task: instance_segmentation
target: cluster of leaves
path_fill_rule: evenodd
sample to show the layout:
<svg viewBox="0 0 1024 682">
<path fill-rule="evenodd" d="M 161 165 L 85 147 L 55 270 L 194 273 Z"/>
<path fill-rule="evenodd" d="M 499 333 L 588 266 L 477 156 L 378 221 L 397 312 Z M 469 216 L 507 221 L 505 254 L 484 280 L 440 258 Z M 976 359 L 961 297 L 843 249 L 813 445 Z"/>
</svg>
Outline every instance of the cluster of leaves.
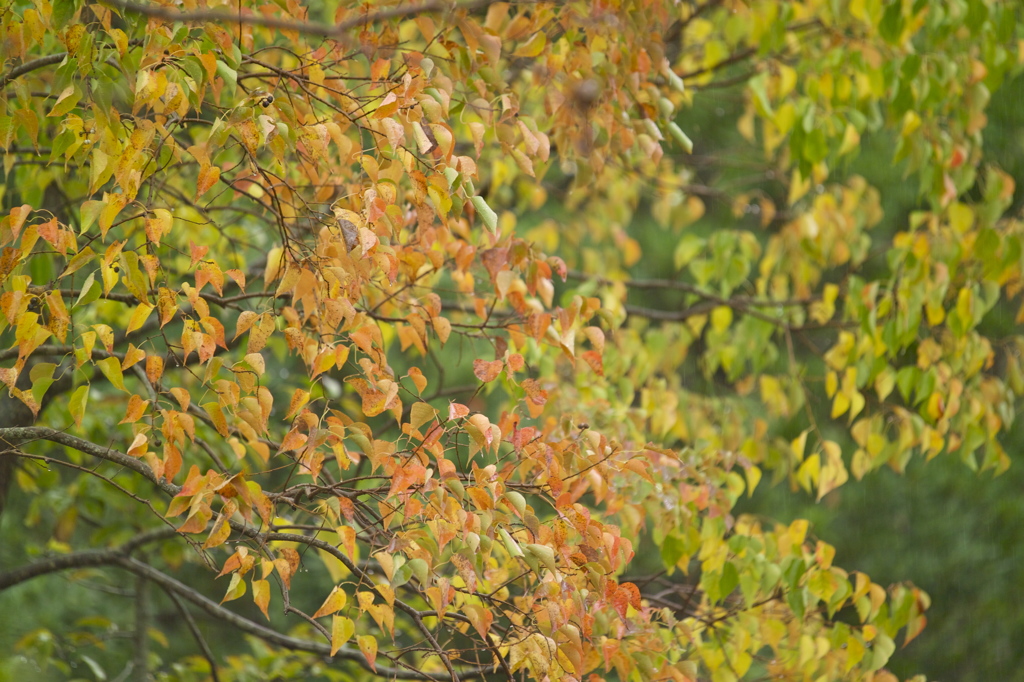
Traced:
<svg viewBox="0 0 1024 682">
<path fill-rule="evenodd" d="M 7 214 L 0 223 L 1 382 L 33 419 L 0 427 L 19 489 L 42 504 L 57 490 L 66 502 L 46 534 L 47 557 L 0 574 L 0 590 L 63 569 L 126 570 L 179 605 L 205 660 L 159 664 L 169 678 L 344 672 L 405 679 L 740 679 L 761 677 L 883 680 L 899 631 L 908 642 L 924 628 L 928 596 L 911 585 L 883 586 L 833 565 L 834 550 L 799 521 L 786 525 L 733 513 L 766 471 L 820 496 L 878 467 L 948 452 L 995 471 L 1009 465 L 999 441 L 1024 386 L 1019 339 L 990 341 L 979 328 L 987 312 L 1020 292 L 1022 225 L 1006 215 L 1014 181 L 995 167 L 978 171 L 988 95 L 1020 61 L 1020 11 L 1000 2 L 771 1 L 361 4 L 283 2 L 187 3 L 184 11 L 149 4 L 36 0 L 11 6 L 0 16 L 6 69 L 0 120 Z M 895 133 L 896 153 L 921 180 L 922 206 L 898 235 L 873 235 L 881 213 L 876 188 L 832 171 L 857 152 L 861 135 Z M 728 180 L 728 159 L 687 135 L 687 112 L 712 87 L 741 92 L 739 130 L 757 179 Z M 627 226 L 647 210 L 673 242 L 676 273 L 669 279 L 629 279 L 643 253 Z M 222 669 L 189 611 L 194 608 L 268 644 Z M 640 542 L 656 545 L 664 575 L 638 574 Z M 706 200 L 734 208 L 731 227 L 705 228 Z M 631 290 L 678 297 L 672 309 L 635 306 Z M 222 606 L 248 595 L 271 624 Z M 700 391 L 682 369 L 692 360 L 716 391 Z M 301 585 L 311 562 L 323 565 L 330 584 Z M 207 571 L 187 584 L 174 577 L 185 566 Z M 26 651 L 53 636 L 36 632 L 21 643 Z M 224 594 L 220 604 L 206 595 L 215 575 Z M 69 665 L 50 648 L 48 665 Z"/>
</svg>

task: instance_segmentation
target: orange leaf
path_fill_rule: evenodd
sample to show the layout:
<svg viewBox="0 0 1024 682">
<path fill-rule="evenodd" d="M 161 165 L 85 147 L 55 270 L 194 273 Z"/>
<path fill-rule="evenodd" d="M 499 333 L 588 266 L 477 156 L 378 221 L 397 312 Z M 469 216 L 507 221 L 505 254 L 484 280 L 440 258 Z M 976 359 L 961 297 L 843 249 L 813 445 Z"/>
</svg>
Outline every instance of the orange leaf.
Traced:
<svg viewBox="0 0 1024 682">
<path fill-rule="evenodd" d="M 162 357 L 155 355 L 151 355 L 146 358 L 146 373 L 147 377 L 151 383 L 157 383 L 163 375 L 164 367 L 164 362 Z"/>
<path fill-rule="evenodd" d="M 26 203 L 21 206 L 12 208 L 10 212 L 9 223 L 9 227 L 15 239 L 17 239 L 21 229 L 25 222 L 29 214 L 32 210 L 31 206 Z"/>
<path fill-rule="evenodd" d="M 452 402 L 449 406 L 449 419 L 453 420 L 465 417 L 469 414 L 469 408 L 459 403 Z"/>
<path fill-rule="evenodd" d="M 347 553 L 350 558 L 356 558 L 356 536 L 354 528 L 347 526 L 337 526 L 336 531 Z M 338 498 L 341 499 L 345 499 L 347 502 L 347 498 Z"/>
<path fill-rule="evenodd" d="M 130 398 L 125 417 L 118 424 L 133 423 L 139 420 L 144 413 L 149 403 L 149 400 L 143 400 L 138 394 L 133 394 Z"/>
<path fill-rule="evenodd" d="M 628 603 L 636 609 L 640 610 L 642 605 L 641 602 L 641 594 L 639 588 L 634 583 L 628 582 L 624 582 L 618 587 L 619 591 L 624 591 L 627 595 Z"/>
<path fill-rule="evenodd" d="M 190 401 L 190 395 L 188 391 L 181 387 L 174 387 L 168 390 L 175 398 L 177 400 L 182 411 L 187 411 Z"/>
<path fill-rule="evenodd" d="M 504 363 L 500 360 L 488 361 L 478 359 L 474 361 L 474 374 L 479 380 L 485 383 L 495 380 L 500 374 L 503 368 Z"/>
<path fill-rule="evenodd" d="M 427 386 L 427 380 L 420 369 L 417 367 L 411 367 L 408 372 L 408 376 L 413 382 L 416 387 L 418 392 L 422 394 Z"/>
<path fill-rule="evenodd" d="M 197 200 L 202 196 L 220 179 L 220 168 L 210 165 L 206 165 L 201 168 L 198 178 L 196 194 L 193 200 Z"/>
<path fill-rule="evenodd" d="M 300 560 L 300 556 L 296 550 L 291 548 L 281 548 L 278 552 L 278 557 L 274 562 L 280 576 L 286 588 L 290 588 L 290 581 L 299 566 Z"/>
<path fill-rule="evenodd" d="M 301 447 L 306 443 L 308 439 L 306 435 L 294 429 L 292 429 L 285 437 L 281 443 L 279 452 L 285 452 L 295 450 Z"/>
<path fill-rule="evenodd" d="M 190 241 L 190 250 L 191 256 L 190 269 L 195 267 L 197 263 L 205 257 L 209 250 L 209 245 L 197 245 L 194 241 Z"/>
</svg>

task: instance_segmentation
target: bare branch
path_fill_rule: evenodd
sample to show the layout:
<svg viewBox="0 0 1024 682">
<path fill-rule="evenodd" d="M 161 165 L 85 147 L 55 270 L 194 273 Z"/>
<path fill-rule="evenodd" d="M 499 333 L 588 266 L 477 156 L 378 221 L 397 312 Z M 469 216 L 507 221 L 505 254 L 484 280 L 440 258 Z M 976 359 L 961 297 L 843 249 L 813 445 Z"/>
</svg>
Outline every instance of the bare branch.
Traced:
<svg viewBox="0 0 1024 682">
<path fill-rule="evenodd" d="M 215 659 L 209 645 L 199 629 L 194 619 L 181 599 L 175 592 L 164 589 L 165 593 L 175 605 L 200 649 L 204 657 L 210 665 L 211 675 L 213 682 L 220 682 L 219 674 Z"/>
<path fill-rule="evenodd" d="M 180 491 L 180 487 L 168 481 L 157 478 L 151 468 L 140 460 L 110 448 L 101 446 L 81 438 L 47 427 L 34 426 L 30 427 L 20 427 L 0 428 L 0 441 L 13 445 L 35 440 L 46 440 L 65 445 L 90 455 L 115 463 L 138 473 L 152 482 L 169 495 L 175 495 Z"/>
<path fill-rule="evenodd" d="M 0 89 L 4 88 L 13 80 L 29 72 L 54 64 L 60 63 L 67 55 L 66 51 L 59 53 L 42 57 L 26 62 L 19 66 L 13 68 L 0 78 Z"/>
</svg>

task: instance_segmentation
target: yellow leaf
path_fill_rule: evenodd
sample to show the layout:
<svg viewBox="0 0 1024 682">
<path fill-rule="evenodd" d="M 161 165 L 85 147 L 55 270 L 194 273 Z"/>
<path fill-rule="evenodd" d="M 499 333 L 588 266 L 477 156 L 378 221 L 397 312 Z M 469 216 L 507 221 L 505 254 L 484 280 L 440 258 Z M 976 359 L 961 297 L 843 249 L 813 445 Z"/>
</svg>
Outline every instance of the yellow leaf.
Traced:
<svg viewBox="0 0 1024 682">
<path fill-rule="evenodd" d="M 265 313 L 260 316 L 259 321 L 250 328 L 249 333 L 249 339 L 246 353 L 256 353 L 264 348 L 268 339 L 276 327 L 273 316 L 269 313 Z"/>
<path fill-rule="evenodd" d="M 219 403 L 215 402 L 209 402 L 202 405 L 208 414 L 214 426 L 220 435 L 226 437 L 230 434 L 224 414 Z"/>
<path fill-rule="evenodd" d="M 435 408 L 424 402 L 417 402 L 412 405 L 410 415 L 410 424 L 413 429 L 417 429 L 422 425 L 436 418 L 437 412 Z"/>
<path fill-rule="evenodd" d="M 268 608 L 270 599 L 270 583 L 266 580 L 252 580 L 253 596 L 254 601 L 265 617 L 269 620 Z"/>
<path fill-rule="evenodd" d="M 122 372 L 128 369 L 144 359 L 146 359 L 146 355 L 145 351 L 137 347 L 133 344 L 129 344 L 129 348 L 126 352 L 123 360 L 121 363 Z M 157 360 L 163 360 L 158 356 L 151 356 Z"/>
<path fill-rule="evenodd" d="M 820 472 L 820 457 L 816 452 L 805 459 L 797 470 L 796 479 L 798 483 L 806 492 L 810 493 L 813 488 L 817 486 Z"/>
<path fill-rule="evenodd" d="M 75 426 L 80 428 L 88 403 L 89 385 L 85 384 L 77 388 L 73 393 L 69 401 L 69 411 L 74 420 Z"/>
<path fill-rule="evenodd" d="M 759 467 L 751 465 L 745 471 L 747 482 L 748 496 L 752 496 L 758 484 L 762 477 L 762 473 Z"/>
<path fill-rule="evenodd" d="M 850 407 L 850 398 L 844 393 L 837 393 L 834 397 L 833 405 L 831 413 L 831 418 L 835 419 L 845 413 Z"/>
<path fill-rule="evenodd" d="M 844 155 L 859 147 L 860 141 L 860 134 L 852 124 L 847 124 L 844 134 L 843 139 L 838 152 L 840 156 Z"/>
<path fill-rule="evenodd" d="M 313 616 L 313 618 L 319 618 L 328 615 L 334 614 L 344 608 L 347 602 L 347 593 L 339 586 L 335 586 L 322 605 Z"/>
<path fill-rule="evenodd" d="M 526 43 L 519 46 L 514 53 L 514 56 L 530 58 L 540 55 L 543 51 L 547 43 L 547 35 L 542 31 L 537 31 L 532 34 L 530 38 Z"/>
<path fill-rule="evenodd" d="M 146 453 L 148 446 L 148 437 L 143 433 L 138 433 L 127 451 L 128 456 L 141 457 Z"/>
<path fill-rule="evenodd" d="M 94 363 L 97 366 L 112 385 L 121 390 L 126 390 L 124 384 L 123 375 L 120 364 L 117 358 L 113 357 L 107 357 Z"/>
<path fill-rule="evenodd" d="M 796 461 L 802 461 L 804 457 L 809 429 L 806 429 L 795 439 L 791 443 L 791 448 Z"/>
<path fill-rule="evenodd" d="M 733 313 L 731 308 L 727 306 L 718 306 L 711 312 L 711 319 L 712 329 L 719 332 L 725 331 L 731 324 L 733 317 Z"/>
<path fill-rule="evenodd" d="M 221 602 L 231 601 L 239 598 L 245 594 L 246 590 L 246 584 L 242 574 L 235 572 L 237 573 L 232 574 L 231 581 L 224 597 Z"/>
<path fill-rule="evenodd" d="M 307 391 L 302 389 L 295 389 L 285 419 L 286 421 L 298 414 L 307 403 L 311 394 Z"/>
<path fill-rule="evenodd" d="M 445 318 L 437 315 L 432 321 L 434 329 L 442 345 L 444 345 L 450 336 L 451 330 L 451 323 Z"/>
<path fill-rule="evenodd" d="M 334 615 L 332 622 L 331 647 L 331 656 L 335 655 L 340 648 L 351 638 L 355 631 L 354 623 L 350 618 Z"/>
</svg>

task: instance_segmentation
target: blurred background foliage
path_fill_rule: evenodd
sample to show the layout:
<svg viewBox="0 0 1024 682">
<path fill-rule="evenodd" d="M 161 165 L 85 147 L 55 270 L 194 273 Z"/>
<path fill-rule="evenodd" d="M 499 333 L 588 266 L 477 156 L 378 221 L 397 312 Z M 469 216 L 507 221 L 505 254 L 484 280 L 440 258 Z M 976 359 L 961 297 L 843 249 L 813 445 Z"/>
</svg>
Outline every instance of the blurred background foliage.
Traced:
<svg viewBox="0 0 1024 682">
<path fill-rule="evenodd" d="M 975 473 L 955 458 L 943 458 L 927 463 L 915 457 L 902 475 L 885 468 L 828 494 L 820 503 L 798 489 L 790 490 L 786 482 L 758 487 L 752 499 L 741 500 L 737 510 L 785 522 L 804 517 L 812 522 L 814 534 L 837 548 L 836 563 L 850 570 L 863 570 L 882 585 L 908 578 L 932 597 L 928 626 L 918 638 L 894 654 L 888 668 L 900 678 L 923 672 L 930 680 L 977 682 L 985 680 L 1024 680 L 1024 610 L 1024 495 L 1024 424 L 1017 419 L 1003 442 L 1014 463 L 1005 474 Z M 875 232 L 889 235 L 903 228 L 911 211 L 925 207 L 917 192 L 918 180 L 892 161 L 893 139 L 883 133 L 864 136 L 859 156 L 842 171 L 862 176 L 879 191 L 885 215 Z M 1024 199 L 1024 78 L 1018 77 L 995 93 L 987 112 L 989 120 L 985 133 L 985 157 L 1011 175 L 1018 182 L 1010 215 L 1019 215 Z M 735 112 L 741 101 L 722 94 L 715 104 L 697 109 L 695 132 L 701 141 L 696 152 L 732 145 L 736 141 Z M 636 277 L 670 277 L 674 267 L 663 231 L 651 223 L 633 225 L 645 256 L 631 272 Z M 1010 334 L 1015 324 L 1016 308 L 1007 302 L 989 312 L 981 327 L 996 338 Z M 707 215 L 689 229 L 711 231 L 734 218 L 731 207 L 711 200 L 707 201 Z M 684 369 L 697 390 L 716 392 L 715 385 L 700 386 L 703 376 L 695 367 Z M 651 292 L 644 292 L 646 305 L 672 305 L 672 300 L 651 300 Z M 817 406 L 818 418 L 823 425 L 828 422 L 828 404 Z M 845 437 L 841 428 L 831 435 L 839 440 Z M 706 179 L 715 182 L 730 181 L 728 176 Z"/>
</svg>

